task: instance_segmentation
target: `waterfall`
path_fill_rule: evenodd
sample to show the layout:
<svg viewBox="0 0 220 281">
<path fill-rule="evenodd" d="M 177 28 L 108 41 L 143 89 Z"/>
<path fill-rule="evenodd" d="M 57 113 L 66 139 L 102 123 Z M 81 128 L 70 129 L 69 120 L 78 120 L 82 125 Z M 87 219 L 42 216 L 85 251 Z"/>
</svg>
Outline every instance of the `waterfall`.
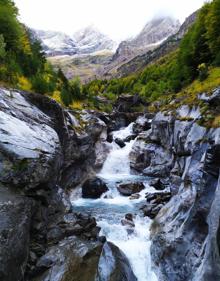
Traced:
<svg viewBox="0 0 220 281">
<path fill-rule="evenodd" d="M 100 177 L 101 176 L 105 178 L 114 177 L 115 175 L 128 176 L 130 173 L 130 167 L 129 154 L 135 141 L 136 140 L 131 140 L 131 141 L 127 143 L 125 147 L 121 148 L 114 142 L 112 144 L 112 148 L 106 160 L 100 173 Z M 133 124 L 132 122 L 129 126 L 124 129 L 122 129 L 113 133 L 113 141 L 117 138 L 122 139 L 124 139 L 132 134 L 132 130 Z"/>
<path fill-rule="evenodd" d="M 121 148 L 113 141 L 117 138 L 124 139 L 132 134 L 133 122 L 129 126 L 113 133 L 113 140 L 111 150 L 105 162 L 101 171 L 98 176 L 104 179 L 109 189 L 107 193 L 99 199 L 85 199 L 81 198 L 73 201 L 73 206 L 76 210 L 89 212 L 96 217 L 97 223 L 101 228 L 101 232 L 100 235 L 106 236 L 107 240 L 113 243 L 121 249 L 127 257 L 138 281 L 157 281 L 157 278 L 151 267 L 150 247 L 151 243 L 149 235 L 149 231 L 151 223 L 150 219 L 139 216 L 141 202 L 145 202 L 145 193 L 155 191 L 148 186 L 147 179 L 139 175 L 132 175 L 130 172 L 129 154 L 135 141 L 134 139 L 126 143 L 125 147 Z M 125 197 L 120 194 L 117 189 L 117 184 L 127 182 L 136 182 L 138 181 L 142 181 L 146 188 L 140 192 L 140 197 L 134 200 L 130 200 L 129 197 Z M 133 221 L 135 226 L 131 232 L 122 225 L 121 221 L 127 213 L 132 213 L 134 218 Z"/>
</svg>

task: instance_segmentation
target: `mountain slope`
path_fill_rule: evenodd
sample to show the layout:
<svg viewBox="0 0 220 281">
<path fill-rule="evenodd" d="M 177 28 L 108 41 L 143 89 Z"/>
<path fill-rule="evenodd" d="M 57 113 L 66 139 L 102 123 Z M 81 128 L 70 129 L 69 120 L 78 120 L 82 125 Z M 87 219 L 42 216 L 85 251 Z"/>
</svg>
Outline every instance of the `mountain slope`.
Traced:
<svg viewBox="0 0 220 281">
<path fill-rule="evenodd" d="M 152 49 L 154 48 L 171 35 L 176 33 L 179 29 L 180 28 L 180 24 L 178 20 L 175 20 L 169 17 L 164 17 L 166 18 L 156 18 L 147 23 L 141 32 L 134 38 L 130 40 L 126 41 L 125 41 L 121 44 L 117 50 L 116 55 L 114 58 L 116 60 L 117 56 L 123 54 L 122 50 L 123 48 L 127 48 L 131 50 L 134 54 L 139 54 L 147 50 Z"/>
<path fill-rule="evenodd" d="M 180 22 L 170 17 L 162 17 L 160 18 L 155 18 L 146 24 L 142 30 L 135 38 L 122 42 L 117 49 L 115 54 L 112 59 L 112 62 L 105 68 L 104 75 L 109 75 L 107 74 L 113 75 L 117 74 L 117 69 L 124 64 L 128 62 L 134 58 L 147 52 L 153 50 L 163 43 L 166 39 L 172 35 L 177 33 L 180 27 Z"/>
<path fill-rule="evenodd" d="M 184 22 L 179 28 L 176 33 L 173 34 L 164 40 L 164 42 L 159 42 L 162 44 L 154 45 L 154 50 L 147 50 L 141 54 L 134 56 L 127 60 L 123 60 L 121 64 L 115 64 L 113 63 L 106 68 L 105 71 L 104 76 L 108 77 L 109 76 L 123 77 L 131 73 L 136 72 L 144 68 L 148 64 L 153 61 L 158 59 L 162 56 L 170 52 L 176 48 L 179 44 L 181 40 L 195 21 L 198 11 L 193 13 L 193 14 L 186 18 Z M 167 22 L 171 21 L 168 17 Z M 159 30 L 159 34 L 161 34 L 161 30 Z M 173 27 L 173 32 L 175 29 Z M 140 42 L 140 39 L 137 40 Z M 149 26 L 148 24 L 145 26 Z M 163 34 L 167 34 L 166 32 Z M 172 29 L 172 24 L 171 27 Z M 154 37 L 155 39 L 155 34 Z"/>
</svg>

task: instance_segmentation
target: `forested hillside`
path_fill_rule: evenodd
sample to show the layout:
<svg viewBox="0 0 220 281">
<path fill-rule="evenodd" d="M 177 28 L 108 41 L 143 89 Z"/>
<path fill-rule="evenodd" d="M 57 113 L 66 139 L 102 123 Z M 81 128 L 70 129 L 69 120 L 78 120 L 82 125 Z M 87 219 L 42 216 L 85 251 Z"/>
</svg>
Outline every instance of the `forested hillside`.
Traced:
<svg viewBox="0 0 220 281">
<path fill-rule="evenodd" d="M 198 79 L 197 83 L 194 83 L 193 87 L 197 85 L 198 90 L 208 90 L 219 85 L 219 80 L 216 74 L 220 72 L 218 68 L 220 64 L 220 0 L 215 0 L 210 3 L 206 3 L 200 11 L 196 21 L 184 37 L 178 49 L 160 59 L 155 63 L 148 65 L 142 72 L 134 74 L 124 78 L 108 80 L 99 80 L 93 81 L 84 87 L 85 93 L 96 95 L 103 93 L 112 97 L 112 94 L 117 95 L 124 93 L 130 93 L 134 94 L 139 93 L 145 99 L 150 102 L 157 100 L 170 100 L 170 94 L 174 98 L 173 94 L 178 93 L 186 89 L 194 80 Z"/>
<path fill-rule="evenodd" d="M 56 73 L 46 59 L 39 41 L 35 39 L 28 29 L 18 21 L 17 17 L 18 15 L 18 11 L 14 4 L 14 2 L 10 0 L 0 0 L 0 78 L 1 84 L 24 90 L 31 91 L 58 97 L 65 105 L 71 104 L 73 98 L 77 98 L 78 92 L 78 81 L 69 82 L 60 70 Z"/>
<path fill-rule="evenodd" d="M 193 85 L 195 93 L 195 84 L 198 90 L 205 91 L 218 85 L 219 81 L 218 77 L 220 62 L 220 0 L 215 0 L 209 3 L 206 3 L 200 11 L 195 23 L 184 37 L 178 49 L 146 67 L 142 72 L 135 73 L 127 77 L 117 79 L 105 80 L 95 80 L 87 84 L 82 86 L 78 78 L 76 78 L 72 81 L 67 80 L 61 70 L 55 72 L 47 61 L 39 43 L 25 26 L 20 23 L 17 18 L 18 12 L 12 0 L 0 0 L 0 79 L 2 84 L 16 87 L 21 89 L 49 95 L 66 106 L 80 109 L 85 107 L 90 108 L 97 108 L 103 110 L 110 111 L 112 104 L 118 96 L 124 93 L 136 94 L 140 94 L 144 100 L 151 103 L 158 100 L 163 104 L 167 104 L 175 97 L 177 93 L 189 100 L 187 95 L 192 93 L 190 85 L 194 80 L 198 80 Z M 107 101 L 103 104 L 99 103 L 104 100 Z M 191 100 L 196 101 L 193 97 Z"/>
</svg>

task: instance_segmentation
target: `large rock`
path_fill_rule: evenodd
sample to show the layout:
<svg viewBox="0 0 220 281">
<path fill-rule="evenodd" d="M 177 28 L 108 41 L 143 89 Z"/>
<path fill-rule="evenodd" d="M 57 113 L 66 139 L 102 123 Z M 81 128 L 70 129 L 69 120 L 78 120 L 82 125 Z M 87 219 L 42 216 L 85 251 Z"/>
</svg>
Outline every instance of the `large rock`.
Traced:
<svg viewBox="0 0 220 281">
<path fill-rule="evenodd" d="M 0 158 L 2 165 L 0 165 L 0 182 L 9 183 L 17 186 L 21 186 L 26 189 L 34 188 L 49 181 L 57 182 L 69 188 L 72 188 L 81 182 L 91 171 L 91 167 L 95 157 L 95 143 L 107 134 L 104 122 L 88 113 L 83 114 L 86 116 L 82 122 L 85 126 L 81 128 L 73 129 L 78 126 L 74 116 L 72 116 L 73 112 L 68 112 L 62 109 L 59 104 L 45 96 L 19 91 L 0 89 L 0 119 L 1 123 L 0 130 L 1 135 L 0 144 Z"/>
<path fill-rule="evenodd" d="M 56 246 L 51 247 L 47 254 L 41 257 L 36 266 L 36 271 L 31 280 L 36 281 L 89 281 L 87 280 L 95 281 L 96 276 L 97 272 L 97 268 L 103 245 L 99 242 L 88 242 L 79 239 L 73 236 L 69 238 L 62 241 Z"/>
<path fill-rule="evenodd" d="M 60 242 L 57 247 L 52 247 L 47 254 L 41 257 L 37 264 L 35 276 L 30 280 L 37 281 L 110 281 L 137 281 L 126 257 L 116 246 L 111 243 L 107 242 L 104 245 L 99 242 L 92 242 L 88 243 L 73 236 Z"/>
<path fill-rule="evenodd" d="M 102 254 L 99 261 L 97 278 L 96 281 L 137 281 L 137 279 L 134 274 L 131 268 L 128 260 L 124 254 L 118 247 L 113 244 L 109 242 L 106 242 L 103 247 Z"/>
<path fill-rule="evenodd" d="M 82 197 L 85 198 L 90 198 L 95 199 L 100 198 L 100 196 L 104 193 L 108 191 L 108 188 L 106 184 L 102 179 L 96 177 L 91 179 L 86 180 L 86 181 L 82 186 Z"/>
<path fill-rule="evenodd" d="M 40 184 L 48 181 L 55 175 L 60 163 L 60 144 L 58 136 L 54 129 L 49 126 L 51 124 L 52 120 L 35 106 L 28 103 L 20 93 L 14 92 L 13 93 L 6 90 L 1 90 L 0 115 L 0 131 L 1 135 L 0 142 L 0 159 L 1 163 L 0 168 L 0 181 L 4 183 L 9 183 L 18 186 L 24 186 L 27 188 L 32 188 Z"/>
<path fill-rule="evenodd" d="M 121 148 L 125 147 L 126 145 L 123 140 L 119 139 L 121 138 L 117 138 L 114 140 L 117 145 Z"/>
<path fill-rule="evenodd" d="M 131 196 L 133 194 L 138 193 L 144 189 L 145 188 L 144 184 L 140 182 L 135 182 L 137 183 L 127 183 L 118 185 L 117 188 L 120 193 L 125 196 Z"/>
<path fill-rule="evenodd" d="M 130 164 L 132 169 L 139 172 L 143 172 L 145 175 L 153 177 L 164 177 L 168 176 L 171 169 L 172 168 L 173 158 L 171 153 L 165 149 L 158 143 L 151 142 L 150 138 L 149 133 L 143 133 L 138 137 L 133 146 L 129 156 L 131 161 Z"/>
<path fill-rule="evenodd" d="M 171 198 L 171 193 L 169 192 L 158 192 L 156 193 L 146 193 L 146 198 L 147 204 L 141 207 L 142 212 L 143 210 L 144 215 L 149 217 L 152 219 L 153 219 L 157 216 L 159 212 L 162 208 Z"/>
<path fill-rule="evenodd" d="M 140 106 L 142 104 L 144 104 L 140 96 L 138 95 L 122 94 L 124 95 L 120 95 L 114 105 L 115 109 L 119 112 L 133 112 L 135 111 L 135 107 Z"/>
</svg>

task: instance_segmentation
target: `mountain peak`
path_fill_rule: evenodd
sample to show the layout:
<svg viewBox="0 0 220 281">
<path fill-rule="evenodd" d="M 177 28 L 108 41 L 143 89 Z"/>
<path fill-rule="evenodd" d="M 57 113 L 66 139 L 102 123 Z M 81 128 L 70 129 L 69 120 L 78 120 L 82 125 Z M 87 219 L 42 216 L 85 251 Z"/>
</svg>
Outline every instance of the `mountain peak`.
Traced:
<svg viewBox="0 0 220 281">
<path fill-rule="evenodd" d="M 150 50 L 152 50 L 158 46 L 170 36 L 177 33 L 180 27 L 180 22 L 170 16 L 155 16 L 152 20 L 148 21 L 144 27 L 139 34 L 135 37 L 131 39 L 122 42 L 119 46 L 113 58 L 113 61 L 118 60 L 123 62 L 143 53 L 145 53 Z"/>
<path fill-rule="evenodd" d="M 146 24 L 140 33 L 135 37 L 134 41 L 135 45 L 143 46 L 147 46 L 149 45 L 158 43 L 166 39 L 171 35 L 175 34 L 179 29 L 181 25 L 179 20 L 172 18 L 174 17 L 168 16 L 156 16 L 150 21 Z"/>
<path fill-rule="evenodd" d="M 97 27 L 93 25 L 90 25 L 80 30 L 73 35 L 74 40 L 76 41 L 80 49 L 81 54 L 82 53 L 90 53 L 103 50 L 112 50 L 116 47 L 115 46 L 116 43 L 112 40 L 106 35 L 101 32 Z"/>
</svg>

